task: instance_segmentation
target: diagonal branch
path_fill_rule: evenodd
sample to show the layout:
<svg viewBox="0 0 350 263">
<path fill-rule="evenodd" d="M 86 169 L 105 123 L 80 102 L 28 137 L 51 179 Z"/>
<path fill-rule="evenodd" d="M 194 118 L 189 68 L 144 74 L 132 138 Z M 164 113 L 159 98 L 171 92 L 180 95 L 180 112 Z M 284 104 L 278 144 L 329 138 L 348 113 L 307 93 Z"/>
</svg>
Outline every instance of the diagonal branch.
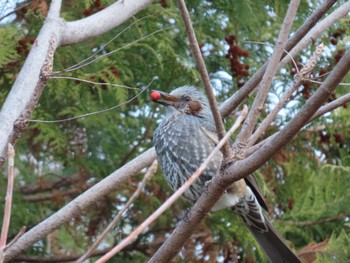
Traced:
<svg viewBox="0 0 350 263">
<path fill-rule="evenodd" d="M 294 118 L 276 135 L 267 143 L 263 144 L 259 149 L 246 159 L 235 162 L 231 165 L 218 176 L 214 176 L 207 189 L 198 200 L 191 209 L 185 221 L 181 221 L 171 235 L 151 259 L 149 262 L 169 262 L 180 250 L 183 244 L 191 235 L 196 227 L 211 209 L 220 197 L 226 186 L 247 176 L 255 171 L 268 160 L 278 151 L 288 143 L 300 130 L 307 123 L 310 118 L 322 104 L 332 93 L 342 79 L 350 69 L 350 49 L 345 54 L 334 69 L 323 83 Z"/>
<path fill-rule="evenodd" d="M 220 110 L 223 117 L 227 117 L 233 110 L 237 108 L 248 95 L 254 90 L 261 80 L 267 67 L 268 61 L 246 82 L 247 83 L 221 105 Z M 289 51 L 311 30 L 328 10 L 332 7 L 336 0 L 328 0 L 323 2 L 323 3 L 310 17 L 293 35 L 286 44 L 285 50 Z M 333 25 L 339 18 L 346 15 L 346 9 L 339 17 L 335 11 L 329 16 L 334 18 L 326 25 L 329 27 Z M 313 39 L 320 35 L 315 33 L 311 36 Z M 343 10 L 344 8 L 342 5 L 337 12 Z M 279 68 L 283 66 L 280 64 Z"/>
<path fill-rule="evenodd" d="M 186 29 L 187 34 L 189 39 L 191 51 L 196 61 L 197 66 L 207 95 L 209 100 L 210 107 L 212 112 L 216 127 L 219 141 L 225 136 L 225 131 L 221 116 L 219 111 L 217 105 L 214 93 L 210 81 L 209 77 L 202 54 L 200 50 L 192 24 L 192 22 L 186 5 L 184 0 L 178 0 L 179 7 Z M 230 156 L 230 149 L 228 141 L 222 149 L 224 156 Z"/>
<path fill-rule="evenodd" d="M 114 227 L 131 205 L 137 198 L 151 177 L 155 174 L 157 170 L 158 164 L 156 158 L 148 169 L 142 181 L 139 185 L 137 189 L 134 193 L 130 198 L 123 208 L 97 239 L 94 243 L 88 250 L 88 251 L 77 260 L 76 263 L 81 263 L 83 262 L 90 257 L 98 246 L 103 240 L 107 235 Z"/>
<path fill-rule="evenodd" d="M 6 195 L 5 200 L 5 205 L 2 226 L 0 240 L 0 262 L 3 262 L 3 258 L 6 253 L 6 246 L 8 233 L 10 222 L 11 215 L 12 201 L 13 194 L 14 176 L 13 172 L 14 170 L 14 158 L 15 152 L 13 147 L 10 143 L 8 146 L 8 176 L 7 180 L 8 180 Z"/>
<path fill-rule="evenodd" d="M 83 213 L 83 210 L 102 198 L 109 193 L 116 190 L 117 186 L 124 184 L 130 177 L 139 173 L 144 168 L 149 166 L 154 160 L 156 156 L 154 148 L 151 148 L 111 174 L 107 177 L 76 198 L 58 211 L 27 232 L 21 237 L 18 240 L 14 245 L 7 250 L 6 260 L 10 260 L 27 248 L 34 244 L 37 241 L 41 239 L 75 216 Z"/>
<path fill-rule="evenodd" d="M 89 38 L 95 37 L 121 24 L 152 2 L 152 0 L 121 0 L 107 8 L 87 18 L 71 22 L 66 22 L 59 17 L 61 4 L 61 0 L 52 0 L 50 6 L 48 15 L 24 64 L 11 90 L 4 103 L 0 112 L 0 168 L 3 164 L 6 157 L 6 148 L 9 143 L 13 144 L 26 128 L 32 112 L 38 101 L 44 88 L 52 66 L 52 60 L 57 46 L 79 43 Z M 44 69 L 48 69 L 46 77 L 42 74 Z M 51 58 L 49 62 L 47 58 Z"/>
<path fill-rule="evenodd" d="M 263 110 L 266 99 L 273 79 L 278 69 L 279 62 L 283 54 L 286 42 L 290 33 L 293 22 L 296 15 L 300 0 L 293 0 L 291 1 L 284 20 L 271 58 L 268 63 L 266 70 L 261 82 L 257 88 L 257 94 L 255 98 L 251 109 L 242 127 L 242 129 L 237 138 L 235 143 L 238 144 L 242 143 L 246 144 L 253 131 L 258 119 L 261 114 Z"/>
<path fill-rule="evenodd" d="M 337 108 L 345 105 L 345 104 L 350 102 L 350 93 L 347 94 L 342 96 L 323 106 L 311 117 L 310 122 L 318 118 L 328 112 L 332 111 Z"/>
<path fill-rule="evenodd" d="M 14 143 L 26 127 L 31 116 L 31 114 L 40 97 L 47 80 L 48 75 L 52 66 L 54 52 L 57 46 L 58 39 L 60 34 L 58 25 L 60 20 L 58 16 L 60 11 L 61 4 L 61 0 L 52 0 L 47 18 L 18 76 L 0 112 L 0 168 L 5 160 L 5 154 L 8 143 L 14 144 Z"/>
<path fill-rule="evenodd" d="M 98 36 L 109 31 L 129 19 L 137 13 L 153 2 L 155 0 L 140 0 L 136 1 L 132 0 L 120 0 L 102 10 L 90 16 L 80 20 L 65 23 L 62 36 L 62 39 L 60 43 L 61 46 L 66 45 L 70 45 L 80 43 L 87 40 Z"/>
<path fill-rule="evenodd" d="M 258 139 L 267 129 L 271 123 L 277 116 L 280 111 L 286 104 L 292 95 L 295 90 L 300 86 L 309 75 L 314 68 L 325 46 L 321 43 L 316 49 L 313 55 L 305 66 L 301 70 L 298 74 L 294 81 L 292 86 L 288 89 L 282 97 L 277 104 L 263 121 L 257 129 L 249 139 L 247 146 L 248 147 L 252 146 Z"/>
<path fill-rule="evenodd" d="M 182 195 L 202 173 L 205 170 L 212 159 L 220 150 L 223 146 L 229 139 L 232 134 L 237 130 L 241 123 L 247 115 L 248 109 L 246 105 L 242 111 L 240 116 L 236 120 L 234 124 L 230 129 L 227 134 L 223 137 L 209 155 L 197 169 L 176 192 L 175 192 L 154 212 L 141 224 L 127 237 L 123 240 L 115 247 L 109 252 L 98 260 L 97 263 L 103 263 L 105 262 L 129 244 L 147 227 L 153 222 L 173 204 L 176 200 L 182 196 Z M 167 261 L 155 261 L 158 262 L 169 262 Z M 222 190 L 220 197 L 223 193 Z"/>
</svg>

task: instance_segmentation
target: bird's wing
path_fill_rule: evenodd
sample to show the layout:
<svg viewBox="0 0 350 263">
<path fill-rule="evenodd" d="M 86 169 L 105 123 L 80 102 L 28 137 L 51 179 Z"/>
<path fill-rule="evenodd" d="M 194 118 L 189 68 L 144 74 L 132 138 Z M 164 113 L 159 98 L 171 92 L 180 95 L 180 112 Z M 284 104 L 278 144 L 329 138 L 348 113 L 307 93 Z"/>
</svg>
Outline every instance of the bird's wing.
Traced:
<svg viewBox="0 0 350 263">
<path fill-rule="evenodd" d="M 263 196 L 260 186 L 259 186 L 255 175 L 253 174 L 249 174 L 245 179 L 245 180 L 247 184 L 251 189 L 255 195 L 260 205 L 267 211 L 268 211 L 268 207 L 264 197 Z"/>
<path fill-rule="evenodd" d="M 253 192 L 256 196 L 261 206 L 266 210 L 268 210 L 267 204 L 265 200 L 261 191 L 261 189 L 258 184 L 256 178 L 253 174 L 246 176 L 245 180 L 247 184 L 252 190 Z M 219 142 L 216 134 L 209 131 L 202 126 L 201 127 L 201 128 L 203 131 L 212 142 L 216 145 L 219 143 L 217 142 Z"/>
</svg>

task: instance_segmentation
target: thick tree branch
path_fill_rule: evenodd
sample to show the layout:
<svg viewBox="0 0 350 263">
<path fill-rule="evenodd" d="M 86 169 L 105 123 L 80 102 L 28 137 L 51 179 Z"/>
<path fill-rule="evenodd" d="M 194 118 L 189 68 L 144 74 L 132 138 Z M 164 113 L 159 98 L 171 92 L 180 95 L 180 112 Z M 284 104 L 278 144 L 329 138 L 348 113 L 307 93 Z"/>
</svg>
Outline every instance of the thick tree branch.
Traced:
<svg viewBox="0 0 350 263">
<path fill-rule="evenodd" d="M 249 174 L 253 172 L 268 160 L 294 138 L 299 131 L 307 124 L 308 124 L 310 119 L 334 91 L 337 86 L 344 77 L 350 71 L 350 50 L 348 50 L 327 78 L 291 121 L 269 141 L 269 143 L 265 143 L 263 146 L 250 156 L 242 161 L 238 161 L 227 169 L 223 177 L 227 179 L 227 183 L 230 183 L 232 175 L 243 174 L 244 178 L 246 171 Z M 243 176 L 238 176 L 237 180 L 241 179 Z"/>
<path fill-rule="evenodd" d="M 0 112 L 0 168 L 3 164 L 6 156 L 6 148 L 8 143 L 14 144 L 14 143 L 26 127 L 31 117 L 31 114 L 39 99 L 51 72 L 53 56 L 56 48 L 61 45 L 74 44 L 99 35 L 124 22 L 153 1 L 151 0 L 138 0 L 140 1 L 126 0 L 120 1 L 101 11 L 87 18 L 77 21 L 67 23 L 59 18 L 61 0 L 52 0 L 48 15 L 32 48 Z"/>
<path fill-rule="evenodd" d="M 47 80 L 47 74 L 51 74 L 50 70 L 52 65 L 53 56 L 60 34 L 59 30 L 61 21 L 58 17 L 60 10 L 61 0 L 53 0 L 47 18 L 17 78 L 0 112 L 0 168 L 5 160 L 6 147 L 8 143 L 13 144 L 27 126 L 27 122 L 30 118 L 32 112 L 39 98 Z"/>
<path fill-rule="evenodd" d="M 280 32 L 271 58 L 268 63 L 265 73 L 257 89 L 257 94 L 255 98 L 251 109 L 242 127 L 241 131 L 237 137 L 235 143 L 239 144 L 241 143 L 246 144 L 253 131 L 258 119 L 261 114 L 263 110 L 266 99 L 274 77 L 278 69 L 279 62 L 283 54 L 286 42 L 290 33 L 293 22 L 297 12 L 300 0 L 292 0 L 290 4 L 283 22 L 282 27 Z"/>
<path fill-rule="evenodd" d="M 246 105 L 245 105 L 240 115 L 236 120 L 232 127 L 218 143 L 208 156 L 191 176 L 184 182 L 180 188 L 179 188 L 155 211 L 129 235 L 124 239 L 115 247 L 107 254 L 99 259 L 96 263 L 101 263 L 105 262 L 129 244 L 147 227 L 153 222 L 174 203 L 177 199 L 181 197 L 182 195 L 193 183 L 202 173 L 207 167 L 210 162 L 215 155 L 217 155 L 220 150 L 233 133 L 238 129 L 241 123 L 247 115 L 248 109 Z M 167 261 L 156 261 L 159 262 L 169 262 Z M 220 197 L 223 193 L 223 190 L 220 194 Z"/>
<path fill-rule="evenodd" d="M 62 208 L 57 212 L 27 232 L 21 237 L 18 240 L 12 247 L 8 249 L 6 256 L 7 261 L 13 258 L 27 248 L 68 221 L 75 216 L 82 214 L 86 208 L 102 198 L 109 193 L 116 190 L 117 186 L 124 184 L 130 177 L 137 174 L 144 168 L 150 165 L 156 157 L 154 148 L 151 148 L 111 174 L 100 182 L 92 187 Z"/>
<path fill-rule="evenodd" d="M 243 102 L 252 91 L 254 90 L 261 80 L 267 67 L 268 61 L 246 82 L 247 83 L 221 105 L 220 110 L 223 117 L 226 117 Z M 332 7 L 336 0 L 329 1 L 325 1 L 310 17 L 293 35 L 288 41 L 285 46 L 286 51 L 290 51 L 316 24 L 328 10 Z M 339 19 L 338 16 L 334 16 L 335 20 Z M 319 35 L 315 35 L 313 37 L 315 38 Z M 342 16 L 346 15 L 345 11 Z M 329 28 L 332 24 L 328 24 Z M 340 11 L 340 8 L 336 9 Z M 333 12 L 332 14 L 329 16 L 333 16 Z M 282 67 L 282 63 L 279 67 Z M 333 23 L 335 22 L 333 19 Z M 288 58 L 289 56 L 285 57 Z"/>
<path fill-rule="evenodd" d="M 60 45 L 67 45 L 76 44 L 98 36 L 109 31 L 127 20 L 143 9 L 155 0 L 140 0 L 136 1 L 132 0 L 120 0 L 115 3 L 100 11 L 95 14 L 83 19 L 71 22 L 66 23 L 63 29 Z"/>
<path fill-rule="evenodd" d="M 350 69 L 350 50 L 348 50 L 327 78 L 312 97 L 308 101 L 294 118 L 276 135 L 270 141 L 270 143 L 266 143 L 250 156 L 243 160 L 237 161 L 230 166 L 225 170 L 219 176 L 215 176 L 209 184 L 208 188 L 202 195 L 192 208 L 186 219 L 181 222 L 163 245 L 151 259 L 150 262 L 169 262 L 180 250 L 183 244 L 191 235 L 195 228 L 206 215 L 220 197 L 222 192 L 226 189 L 226 186 L 252 173 L 267 161 L 279 150 L 292 140 L 292 139 L 308 121 L 310 118 L 331 94 L 342 79 Z"/>
<path fill-rule="evenodd" d="M 178 3 L 181 14 L 184 21 L 185 26 L 186 30 L 189 40 L 191 50 L 196 62 L 205 90 L 209 100 L 210 107 L 212 112 L 216 127 L 219 141 L 225 136 L 225 131 L 221 116 L 218 109 L 215 97 L 213 90 L 201 51 L 193 28 L 191 18 L 184 0 L 178 0 Z M 227 141 L 222 149 L 224 156 L 230 156 L 230 147 Z"/>
<path fill-rule="evenodd" d="M 290 49 L 289 55 L 284 58 L 281 62 L 281 67 L 287 64 L 290 60 L 290 56 L 294 57 L 302 50 L 313 43 L 313 41 L 330 27 L 334 25 L 335 22 L 339 20 L 350 12 L 350 1 L 347 1 L 319 23 L 308 32 L 295 47 L 291 50 Z"/>
</svg>

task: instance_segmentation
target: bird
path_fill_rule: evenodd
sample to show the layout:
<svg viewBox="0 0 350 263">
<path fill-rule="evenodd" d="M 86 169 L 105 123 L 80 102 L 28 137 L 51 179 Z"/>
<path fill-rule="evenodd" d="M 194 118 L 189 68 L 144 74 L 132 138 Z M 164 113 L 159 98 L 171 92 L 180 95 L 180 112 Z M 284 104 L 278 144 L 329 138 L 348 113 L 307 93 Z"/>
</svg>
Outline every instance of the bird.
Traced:
<svg viewBox="0 0 350 263">
<path fill-rule="evenodd" d="M 176 191 L 196 170 L 212 151 L 218 142 L 215 124 L 208 100 L 204 93 L 194 86 L 182 86 L 168 93 L 153 89 L 150 96 L 153 101 L 164 106 L 166 110 L 165 115 L 154 132 L 153 141 L 158 161 L 165 179 L 172 190 Z M 266 204 L 253 175 L 249 176 L 234 183 L 228 187 L 223 195 L 215 204 L 212 211 L 228 208 L 240 217 L 261 246 L 272 263 L 296 263 L 301 262 L 295 253 L 288 247 L 263 211 L 268 209 Z M 185 192 L 182 197 L 191 203 L 195 203 L 202 194 L 206 182 L 212 179 L 219 172 L 223 158 L 222 152 L 218 152 L 213 158 L 205 170 Z"/>
</svg>

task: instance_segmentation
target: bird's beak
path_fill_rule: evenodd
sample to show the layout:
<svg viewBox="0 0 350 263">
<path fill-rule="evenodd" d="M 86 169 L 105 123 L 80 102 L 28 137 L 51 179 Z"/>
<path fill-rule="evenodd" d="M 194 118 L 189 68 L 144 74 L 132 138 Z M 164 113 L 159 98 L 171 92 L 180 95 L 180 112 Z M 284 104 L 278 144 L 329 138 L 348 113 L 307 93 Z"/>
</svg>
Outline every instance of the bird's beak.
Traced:
<svg viewBox="0 0 350 263">
<path fill-rule="evenodd" d="M 175 106 L 178 101 L 179 101 L 177 97 L 173 96 L 168 93 L 167 93 L 160 91 L 156 90 L 152 90 L 151 93 L 151 97 L 154 102 L 161 104 L 165 106 Z M 155 96 L 152 94 L 156 94 Z"/>
</svg>

